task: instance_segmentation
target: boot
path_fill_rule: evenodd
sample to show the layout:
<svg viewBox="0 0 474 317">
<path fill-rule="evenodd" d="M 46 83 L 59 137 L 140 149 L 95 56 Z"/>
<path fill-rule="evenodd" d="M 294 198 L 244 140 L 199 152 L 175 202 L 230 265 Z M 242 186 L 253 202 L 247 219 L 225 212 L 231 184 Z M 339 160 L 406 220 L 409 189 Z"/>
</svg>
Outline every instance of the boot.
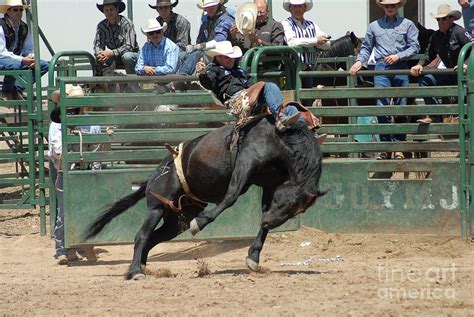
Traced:
<svg viewBox="0 0 474 317">
<path fill-rule="evenodd" d="M 282 132 L 286 130 L 289 127 L 295 124 L 298 120 L 300 116 L 300 112 L 297 112 L 292 115 L 284 116 L 280 116 L 276 122 L 275 124 L 277 129 Z"/>
</svg>

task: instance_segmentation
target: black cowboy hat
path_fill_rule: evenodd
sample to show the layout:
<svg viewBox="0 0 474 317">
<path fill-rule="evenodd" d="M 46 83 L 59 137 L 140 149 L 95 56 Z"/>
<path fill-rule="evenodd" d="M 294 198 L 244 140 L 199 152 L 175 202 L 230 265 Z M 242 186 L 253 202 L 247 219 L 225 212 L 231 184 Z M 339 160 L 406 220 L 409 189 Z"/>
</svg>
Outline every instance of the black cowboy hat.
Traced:
<svg viewBox="0 0 474 317">
<path fill-rule="evenodd" d="M 157 9 L 157 7 L 165 7 L 167 6 L 176 7 L 179 1 L 180 0 L 156 0 L 156 5 L 154 6 L 150 4 L 149 3 L 149 7 L 153 9 Z"/>
<path fill-rule="evenodd" d="M 96 5 L 99 10 L 99 11 L 104 12 L 102 8 L 106 5 L 110 5 L 117 4 L 118 6 L 118 12 L 120 13 L 124 11 L 125 9 L 125 3 L 120 0 L 105 0 L 101 1 L 104 2 L 101 4 L 97 3 Z"/>
</svg>

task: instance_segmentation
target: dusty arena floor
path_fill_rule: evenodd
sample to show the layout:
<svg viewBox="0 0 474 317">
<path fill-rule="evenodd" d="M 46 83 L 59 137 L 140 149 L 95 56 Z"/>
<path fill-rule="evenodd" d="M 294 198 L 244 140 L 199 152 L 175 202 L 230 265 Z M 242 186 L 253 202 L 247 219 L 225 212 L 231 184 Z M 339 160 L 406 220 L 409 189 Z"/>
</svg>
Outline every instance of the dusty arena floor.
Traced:
<svg viewBox="0 0 474 317">
<path fill-rule="evenodd" d="M 325 233 L 314 229 L 304 228 L 298 231 L 270 235 L 262 253 L 262 273 L 249 273 L 244 262 L 249 241 L 227 242 L 184 242 L 163 244 L 151 251 L 148 268 L 150 274 L 143 281 L 124 281 L 123 276 L 131 260 L 132 246 L 100 247 L 97 264 L 82 262 L 68 266 L 57 266 L 53 258 L 54 243 L 49 237 L 41 237 L 39 233 L 39 215 L 33 211 L 0 211 L 0 315 L 40 315 L 47 316 L 70 315 L 120 315 L 265 316 L 376 315 L 474 316 L 474 244 L 467 244 L 454 237 L 442 237 L 414 235 L 345 235 Z"/>
</svg>

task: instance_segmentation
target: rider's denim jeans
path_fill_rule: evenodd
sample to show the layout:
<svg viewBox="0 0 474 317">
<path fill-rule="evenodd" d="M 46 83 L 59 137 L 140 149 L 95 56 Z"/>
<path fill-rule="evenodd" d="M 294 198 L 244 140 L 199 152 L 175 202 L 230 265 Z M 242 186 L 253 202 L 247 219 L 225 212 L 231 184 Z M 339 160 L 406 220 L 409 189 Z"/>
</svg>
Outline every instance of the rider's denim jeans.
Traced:
<svg viewBox="0 0 474 317">
<path fill-rule="evenodd" d="M 195 51 L 187 55 L 187 56 L 181 65 L 182 66 L 178 69 L 177 74 L 184 75 L 191 75 L 195 72 L 196 64 L 202 56 L 202 51 Z"/>
<path fill-rule="evenodd" d="M 278 112 L 283 102 L 283 97 L 281 92 L 277 85 L 270 82 L 266 82 L 264 89 L 263 94 L 259 97 L 264 99 L 261 101 L 266 103 L 270 109 L 272 114 L 276 119 L 278 116 Z M 286 107 L 283 114 L 287 116 L 290 116 L 299 111 L 296 107 L 290 105 Z M 299 122 L 305 124 L 304 118 L 300 117 Z"/>
</svg>

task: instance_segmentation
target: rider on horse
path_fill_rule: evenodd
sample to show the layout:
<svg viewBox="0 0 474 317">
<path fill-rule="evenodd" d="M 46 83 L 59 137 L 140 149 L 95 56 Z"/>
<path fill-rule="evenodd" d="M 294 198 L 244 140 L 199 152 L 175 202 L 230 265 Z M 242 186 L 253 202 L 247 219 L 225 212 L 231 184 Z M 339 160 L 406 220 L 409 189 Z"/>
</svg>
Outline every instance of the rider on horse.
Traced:
<svg viewBox="0 0 474 317">
<path fill-rule="evenodd" d="M 261 88 L 259 91 L 258 104 L 265 103 L 276 121 L 276 127 L 280 130 L 284 130 L 298 122 L 306 125 L 307 123 L 295 105 L 291 104 L 282 107 L 283 101 L 282 93 L 276 84 L 270 82 L 264 83 L 258 83 L 252 86 L 250 77 L 246 71 L 240 68 L 236 60 L 242 56 L 242 51 L 238 46 L 234 46 L 228 41 L 223 41 L 217 43 L 215 48 L 206 52 L 210 57 L 214 57 L 213 63 L 206 66 L 203 61 L 196 64 L 196 71 L 199 75 L 200 83 L 206 88 L 212 91 L 223 104 L 233 109 L 236 103 L 241 103 L 242 95 L 249 94 L 253 87 L 260 84 Z M 253 109 L 246 109 L 245 105 L 237 108 L 251 112 Z M 324 140 L 316 134 L 317 141 L 321 142 Z M 252 95 L 248 97 L 252 100 Z M 310 124 L 311 127 L 316 125 Z M 305 108 L 307 113 L 310 114 Z"/>
</svg>

